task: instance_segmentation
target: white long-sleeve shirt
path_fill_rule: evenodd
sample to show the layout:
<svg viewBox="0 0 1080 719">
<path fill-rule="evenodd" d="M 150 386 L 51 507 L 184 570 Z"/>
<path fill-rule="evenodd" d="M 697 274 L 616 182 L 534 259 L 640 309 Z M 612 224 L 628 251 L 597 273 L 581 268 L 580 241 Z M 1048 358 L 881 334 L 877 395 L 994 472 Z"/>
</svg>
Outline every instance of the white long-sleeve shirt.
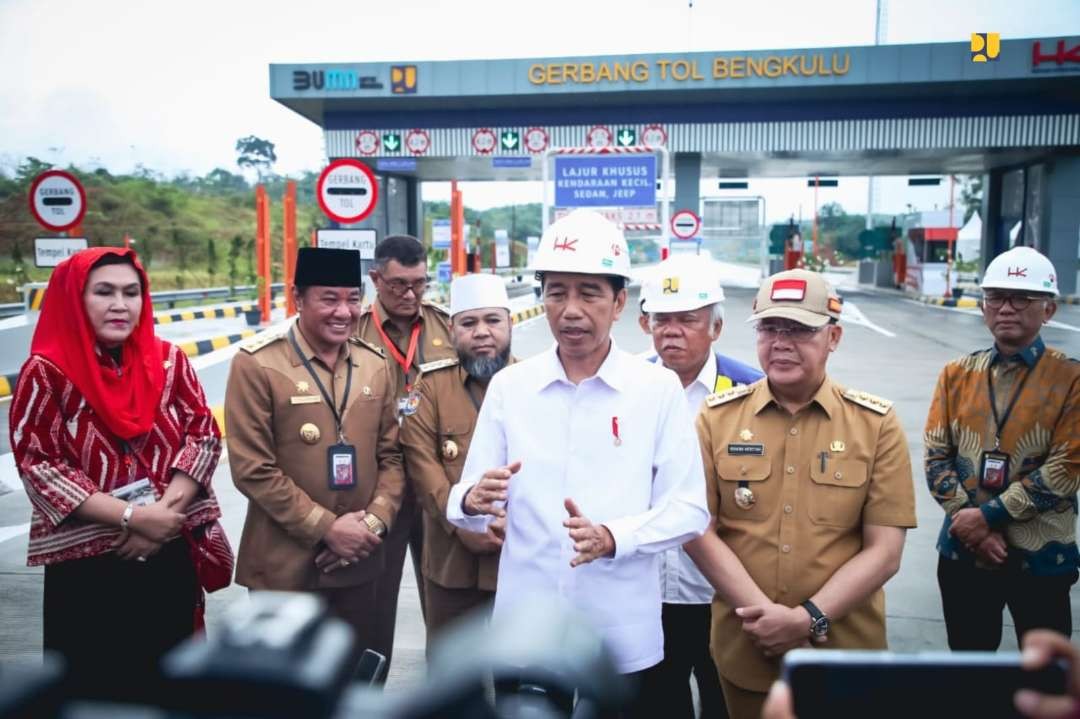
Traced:
<svg viewBox="0 0 1080 719">
<path fill-rule="evenodd" d="M 496 617 L 528 596 L 557 595 L 583 613 L 602 635 L 621 673 L 630 673 L 653 666 L 663 658 L 658 553 L 702 535 L 708 521 L 701 456 L 685 395 L 675 373 L 619 350 L 612 341 L 610 352 L 595 376 L 574 385 L 567 378 L 555 348 L 506 368 L 492 378 L 480 411 L 460 482 L 452 488 L 447 505 L 447 520 L 464 529 L 483 532 L 491 516 L 466 516 L 461 508 L 463 496 L 487 470 L 521 460 L 522 468 L 510 481 L 506 537 L 501 554 L 494 612 Z M 566 497 L 572 498 L 590 521 L 606 525 L 615 540 L 615 556 L 571 569 L 570 560 L 576 555 L 564 522 Z"/>
</svg>

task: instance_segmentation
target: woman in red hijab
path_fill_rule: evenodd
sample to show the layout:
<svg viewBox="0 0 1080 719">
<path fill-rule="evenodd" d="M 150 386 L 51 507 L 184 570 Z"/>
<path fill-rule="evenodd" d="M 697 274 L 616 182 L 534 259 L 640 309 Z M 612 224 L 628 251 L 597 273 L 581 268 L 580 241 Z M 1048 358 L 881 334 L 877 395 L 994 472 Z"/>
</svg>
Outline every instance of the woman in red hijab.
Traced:
<svg viewBox="0 0 1080 719">
<path fill-rule="evenodd" d="M 155 337 L 148 279 L 134 252 L 118 248 L 93 248 L 78 253 L 55 267 L 31 344 L 31 356 L 22 367 L 10 410 L 11 446 L 32 507 L 28 565 L 44 565 L 44 649 L 62 653 L 79 692 L 106 695 L 151 685 L 159 656 L 191 633 L 203 598 L 184 533 L 202 532 L 222 514 L 209 483 L 221 452 L 219 431 L 191 364 L 178 348 Z"/>
</svg>

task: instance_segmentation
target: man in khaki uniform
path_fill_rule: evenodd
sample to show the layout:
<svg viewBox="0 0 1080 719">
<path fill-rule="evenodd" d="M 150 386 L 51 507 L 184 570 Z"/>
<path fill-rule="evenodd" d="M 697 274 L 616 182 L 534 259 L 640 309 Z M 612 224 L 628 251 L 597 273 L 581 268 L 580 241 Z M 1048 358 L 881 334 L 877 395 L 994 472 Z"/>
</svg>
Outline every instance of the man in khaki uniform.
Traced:
<svg viewBox="0 0 1080 719">
<path fill-rule="evenodd" d="M 393 386 L 399 420 L 417 410 L 420 400 L 417 384 L 423 365 L 441 360 L 457 358 L 451 342 L 448 315 L 444 309 L 421 300 L 429 283 L 424 247 L 416 238 L 402 235 L 387 237 L 376 247 L 374 265 L 369 275 L 376 289 L 376 299 L 362 314 L 357 325 L 356 337 L 382 349 L 391 361 Z M 395 524 L 386 539 L 385 571 L 379 580 L 377 592 L 377 613 L 386 620 L 381 628 L 379 645 L 393 647 L 398 598 L 406 549 L 410 552 L 419 593 L 422 612 L 426 613 L 422 569 L 422 513 L 416 502 L 412 481 L 407 481 L 405 495 Z M 387 651 L 388 666 L 392 656 Z"/>
<path fill-rule="evenodd" d="M 245 344 L 232 362 L 225 403 L 231 473 L 234 483 L 249 500 L 237 561 L 237 582 L 252 589 L 313 591 L 326 600 L 332 612 L 349 622 L 356 633 L 356 654 L 366 647 L 388 654 L 390 647 L 379 643 L 379 628 L 389 619 L 375 612 L 376 580 L 383 571 L 385 560 L 380 538 L 393 523 L 404 493 L 404 477 L 398 437 L 395 385 L 391 369 L 379 348 L 349 338 L 360 312 L 359 256 L 357 251 L 303 248 L 298 253 L 295 288 L 299 318 L 285 333 L 261 335 Z"/>
<path fill-rule="evenodd" d="M 883 585 L 899 568 L 906 527 L 915 527 L 914 494 L 909 454 L 903 430 L 888 401 L 834 384 L 825 374 L 827 357 L 839 345 L 841 302 L 820 274 L 796 269 L 768 277 L 758 292 L 750 321 L 756 321 L 758 358 L 768 380 L 710 395 L 697 421 L 714 530 L 686 546 L 688 552 L 718 592 L 713 607 L 712 648 L 731 717 L 758 717 L 768 689 L 778 675 L 780 658 L 787 650 L 813 642 L 825 648 L 882 649 L 886 647 Z"/>
<path fill-rule="evenodd" d="M 406 468 L 424 512 L 423 572 L 425 585 L 427 646 L 447 624 L 476 608 L 490 605 L 494 597 L 503 518 L 482 534 L 456 528 L 446 520 L 446 502 L 451 487 L 459 481 L 479 409 L 491 377 L 514 359 L 510 355 L 511 331 L 510 306 L 503 278 L 488 274 L 473 274 L 456 278 L 451 285 L 451 329 L 453 344 L 460 360 L 443 360 L 422 366 L 423 376 L 419 383 L 420 403 L 415 413 L 402 419 L 401 438 Z"/>
</svg>

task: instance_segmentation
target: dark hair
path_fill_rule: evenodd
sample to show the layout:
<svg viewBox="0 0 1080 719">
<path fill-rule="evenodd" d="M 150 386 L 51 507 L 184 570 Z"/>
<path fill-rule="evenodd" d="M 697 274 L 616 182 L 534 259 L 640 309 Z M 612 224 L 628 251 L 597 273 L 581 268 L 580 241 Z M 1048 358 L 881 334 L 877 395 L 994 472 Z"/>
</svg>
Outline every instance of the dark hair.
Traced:
<svg viewBox="0 0 1080 719">
<path fill-rule="evenodd" d="M 375 247 L 374 264 L 377 270 L 384 270 L 390 260 L 395 260 L 402 265 L 409 267 L 426 261 L 426 252 L 422 243 L 414 237 L 407 235 L 394 235 L 386 238 Z"/>
<path fill-rule="evenodd" d="M 613 289 L 613 294 L 616 295 L 622 290 L 626 288 L 627 282 L 625 277 L 617 275 L 603 275 L 603 277 Z M 535 277 L 541 284 L 541 291 L 543 291 L 545 286 L 545 272 L 536 272 Z"/>
<path fill-rule="evenodd" d="M 91 271 L 100 267 L 115 265 L 129 265 L 136 273 L 140 287 L 140 291 L 143 289 L 142 284 L 142 276 L 135 267 L 135 264 L 130 255 L 124 254 L 109 253 L 103 255 L 91 265 Z"/>
</svg>

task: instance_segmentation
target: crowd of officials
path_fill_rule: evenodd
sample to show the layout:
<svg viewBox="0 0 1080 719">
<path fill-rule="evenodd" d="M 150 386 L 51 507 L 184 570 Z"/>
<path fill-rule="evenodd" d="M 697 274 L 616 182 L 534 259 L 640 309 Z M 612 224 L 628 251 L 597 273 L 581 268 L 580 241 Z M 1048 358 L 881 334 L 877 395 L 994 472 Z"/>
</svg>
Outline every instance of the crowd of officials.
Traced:
<svg viewBox="0 0 1080 719">
<path fill-rule="evenodd" d="M 621 716 L 695 716 L 689 682 L 696 682 L 703 717 L 758 717 L 787 650 L 799 647 L 886 649 L 884 585 L 898 570 L 907 529 L 915 526 L 915 491 L 907 441 L 891 402 L 836 382 L 827 372 L 828 358 L 842 345 L 842 300 L 819 273 L 793 269 L 763 280 L 752 308 L 759 370 L 713 351 L 726 319 L 717 271 L 691 258 L 666 259 L 642 284 L 639 307 L 627 308 L 631 261 L 622 231 L 594 212 L 577 210 L 547 227 L 534 260 L 553 346 L 530 359 L 511 356 L 511 308 L 501 279 L 487 274 L 454 279 L 448 310 L 422 300 L 428 284 L 426 251 L 415 237 L 388 237 L 378 245 L 370 275 L 376 293 L 365 309 L 359 254 L 345 250 L 301 248 L 295 273 L 296 321 L 244 343 L 232 363 L 224 402 L 231 477 L 249 503 L 235 562 L 235 580 L 246 588 L 313 592 L 354 629 L 358 644 L 390 656 L 406 548 L 414 566 L 429 641 L 466 612 L 491 611 L 496 619 L 528 597 L 557 596 L 585 615 L 601 635 L 619 671 L 631 677 L 636 697 Z M 10 407 L 11 446 L 33 510 L 27 563 L 44 566 L 44 647 L 65 656 L 82 693 L 107 695 L 120 682 L 153 688 L 152 667 L 164 651 L 201 628 L 204 593 L 227 583 L 234 562 L 210 479 L 221 455 L 221 434 L 184 352 L 155 336 L 147 276 L 132 250 L 95 247 L 57 266 Z M 990 346 L 946 364 L 933 393 L 924 436 L 926 486 L 944 510 L 937 573 L 950 649 L 998 649 L 1006 605 L 1019 637 L 1033 628 L 1041 658 L 1071 655 L 1072 621 L 1069 594 L 1080 564 L 1075 537 L 1080 461 L 1080 365 L 1041 340 L 1040 329 L 1054 315 L 1058 291 L 1052 264 L 1034 249 L 1018 247 L 997 256 L 986 269 L 981 304 Z M 643 358 L 616 346 L 610 329 L 624 311 L 635 312 L 655 351 Z M 1049 710 L 1041 697 L 1024 696 L 1019 706 L 1032 714 Z"/>
</svg>

